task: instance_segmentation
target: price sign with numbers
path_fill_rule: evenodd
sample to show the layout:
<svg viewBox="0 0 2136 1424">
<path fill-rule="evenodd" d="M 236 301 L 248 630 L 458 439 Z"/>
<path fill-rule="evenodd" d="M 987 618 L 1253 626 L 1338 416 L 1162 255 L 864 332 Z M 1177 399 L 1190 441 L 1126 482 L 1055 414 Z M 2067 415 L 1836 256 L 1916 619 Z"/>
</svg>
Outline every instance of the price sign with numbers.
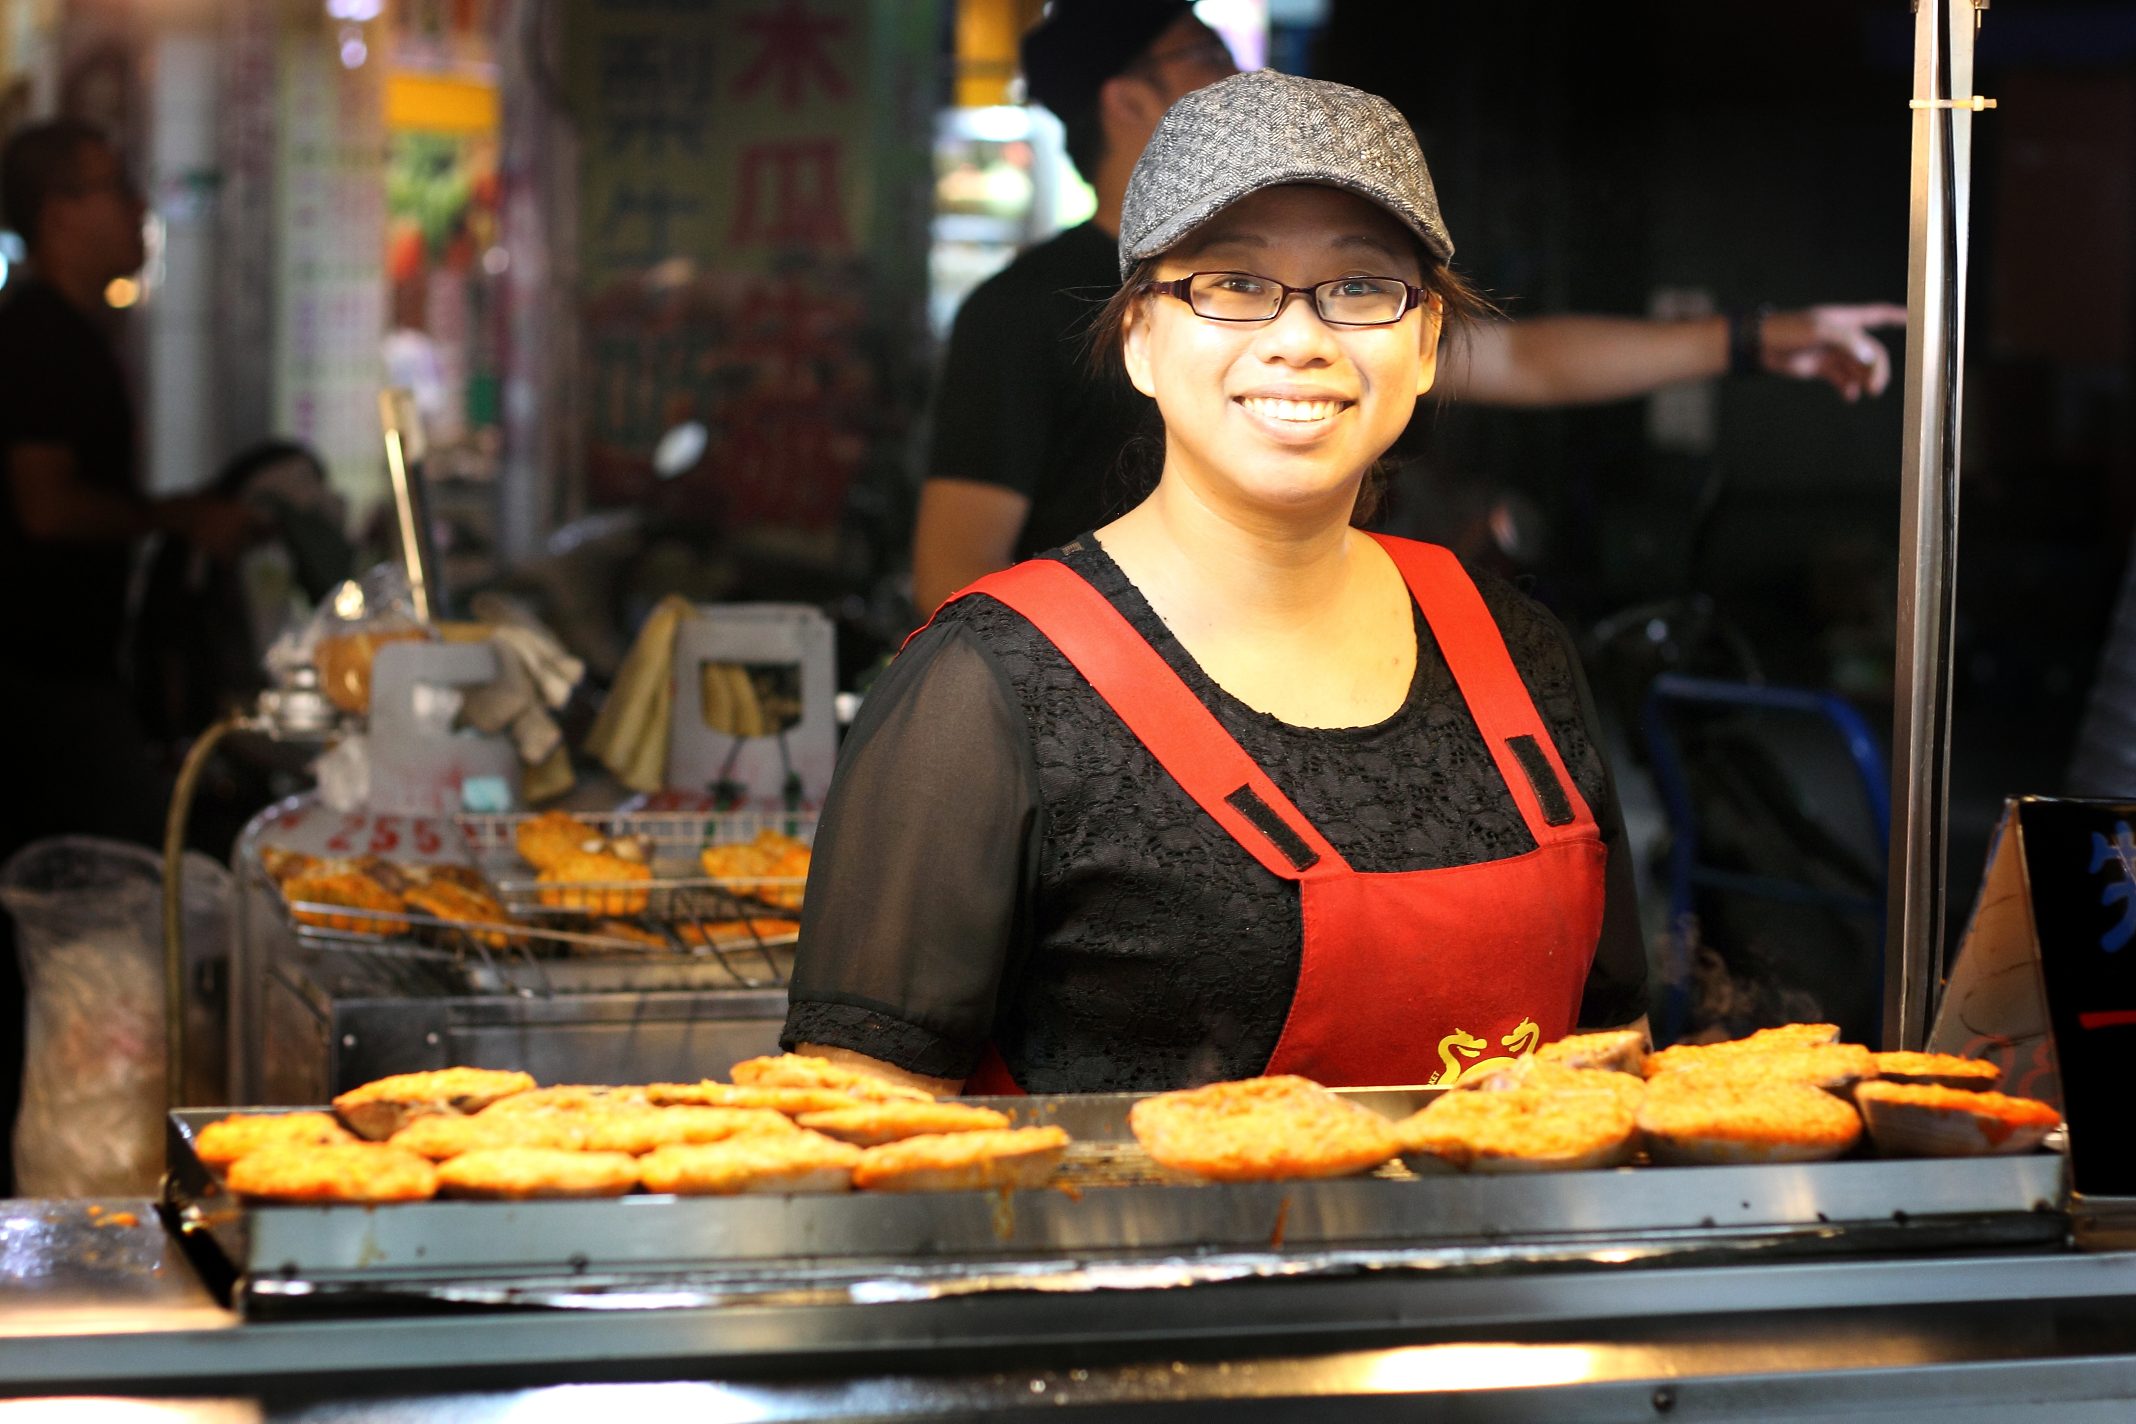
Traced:
<svg viewBox="0 0 2136 1424">
<path fill-rule="evenodd" d="M 458 825 L 450 819 L 364 811 L 337 812 L 318 805 L 300 803 L 282 808 L 260 829 L 260 844 L 322 857 L 379 856 L 397 862 L 473 864 L 472 853 Z"/>
<path fill-rule="evenodd" d="M 2077 1190 L 2093 1195 L 2136 1195 L 2136 1137 L 2125 1128 L 2132 1065 L 2136 1065 L 2136 803 L 2020 798 L 2010 801 L 1996 838 L 1983 888 L 1931 1034 L 1930 1049 L 1991 1058 L 2005 1066 L 2004 1090 L 2059 1103 L 2069 1124 L 2072 1171 Z"/>
</svg>

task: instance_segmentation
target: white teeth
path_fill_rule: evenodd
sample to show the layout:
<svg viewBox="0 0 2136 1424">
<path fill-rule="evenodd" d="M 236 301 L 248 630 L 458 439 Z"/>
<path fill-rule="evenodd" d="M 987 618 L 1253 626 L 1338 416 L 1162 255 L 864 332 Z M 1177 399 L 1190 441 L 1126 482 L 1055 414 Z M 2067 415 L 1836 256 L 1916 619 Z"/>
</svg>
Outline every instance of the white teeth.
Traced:
<svg viewBox="0 0 2136 1424">
<path fill-rule="evenodd" d="M 1292 422 L 1313 422 L 1331 418 L 1348 403 L 1332 400 L 1297 400 L 1250 396 L 1240 398 L 1242 404 L 1251 411 L 1269 418 Z"/>
</svg>

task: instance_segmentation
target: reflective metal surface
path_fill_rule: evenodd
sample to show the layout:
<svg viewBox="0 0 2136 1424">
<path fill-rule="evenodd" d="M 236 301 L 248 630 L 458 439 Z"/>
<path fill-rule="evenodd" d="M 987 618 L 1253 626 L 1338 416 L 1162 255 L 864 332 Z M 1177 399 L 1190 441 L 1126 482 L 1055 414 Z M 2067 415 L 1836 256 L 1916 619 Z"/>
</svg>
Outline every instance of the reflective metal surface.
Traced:
<svg viewBox="0 0 2136 1424">
<path fill-rule="evenodd" d="M 1858 1161 L 1784 1166 L 1629 1169 L 1532 1175 L 1412 1177 L 1393 1164 L 1372 1178 L 1239 1184 L 1169 1180 L 1134 1145 L 1125 1125 L 1130 1094 L 989 1101 L 1027 1121 L 1057 1121 L 1077 1139 L 1053 1189 L 899 1195 L 634 1196 L 610 1201 L 423 1202 L 382 1208 L 242 1206 L 191 1153 L 192 1136 L 222 1109 L 173 1114 L 170 1142 L 171 1202 L 236 1278 L 240 1308 L 258 1314 L 334 1310 L 375 1297 L 619 1310 L 763 1300 L 887 1301 L 1015 1290 L 1096 1291 L 1158 1290 L 1217 1281 L 1395 1270 L 1510 1270 L 1536 1263 L 1620 1264 L 1684 1258 L 1905 1250 L 2064 1239 L 2063 1159 L 2050 1155 L 1939 1161 Z M 1424 1091 L 1391 1088 L 1346 1094 L 1393 1116 L 1412 1110 Z"/>
<path fill-rule="evenodd" d="M 165 1230 L 151 1203 L 144 1200 L 0 1200 L 0 1332 L 10 1336 L 67 1335 L 130 1331 L 223 1329 L 235 1324 L 237 1318 L 213 1299 Z"/>
</svg>

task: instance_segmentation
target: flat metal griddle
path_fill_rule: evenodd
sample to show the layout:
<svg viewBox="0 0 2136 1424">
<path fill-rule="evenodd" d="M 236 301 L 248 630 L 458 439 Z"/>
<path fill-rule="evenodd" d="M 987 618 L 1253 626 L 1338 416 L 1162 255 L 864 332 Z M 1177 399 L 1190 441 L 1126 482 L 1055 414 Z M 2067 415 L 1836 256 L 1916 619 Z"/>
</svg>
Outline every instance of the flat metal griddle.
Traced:
<svg viewBox="0 0 2136 1424">
<path fill-rule="evenodd" d="M 1134 1094 L 1030 1099 L 972 1099 L 1011 1112 L 1020 1123 L 1059 1123 L 1076 1140 L 1052 1185 L 1022 1192 L 685 1197 L 644 1194 L 602 1201 L 443 1201 L 375 1207 L 255 1206 L 236 1201 L 191 1150 L 194 1134 L 228 1110 L 194 1109 L 171 1114 L 167 1211 L 210 1274 L 224 1276 L 234 1303 L 254 1315 L 411 1303 L 636 1308 L 770 1299 L 894 1300 L 1002 1289 L 1086 1291 L 1172 1287 L 1208 1280 L 1396 1269 L 1469 1271 L 1826 1253 L 1944 1249 L 2057 1241 L 2067 1234 L 2065 1160 L 2053 1153 L 1997 1158 L 1618 1170 L 1506 1176 L 1415 1175 L 1394 1163 L 1365 1178 L 1221 1185 L 1173 1176 L 1142 1154 L 1125 1125 Z M 1379 1089 L 1344 1094 L 1393 1117 L 1429 1098 L 1428 1090 Z"/>
</svg>

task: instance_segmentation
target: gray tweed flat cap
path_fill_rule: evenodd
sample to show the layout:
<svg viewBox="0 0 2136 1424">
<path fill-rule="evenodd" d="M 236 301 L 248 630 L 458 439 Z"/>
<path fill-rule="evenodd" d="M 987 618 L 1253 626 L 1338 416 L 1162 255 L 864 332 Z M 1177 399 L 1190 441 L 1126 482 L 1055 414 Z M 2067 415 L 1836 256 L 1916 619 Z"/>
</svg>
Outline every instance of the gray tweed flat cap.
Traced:
<svg viewBox="0 0 2136 1424">
<path fill-rule="evenodd" d="M 1183 96 L 1166 112 L 1132 172 L 1122 210 L 1118 257 L 1123 277 L 1136 261 L 1164 252 L 1230 204 L 1262 188 L 1291 183 L 1319 184 L 1350 191 L 1385 208 L 1443 261 L 1455 250 L 1439 212 L 1433 184 L 1416 138 L 1398 111 L 1384 99 L 1348 86 L 1262 70 L 1234 75 Z"/>
</svg>

